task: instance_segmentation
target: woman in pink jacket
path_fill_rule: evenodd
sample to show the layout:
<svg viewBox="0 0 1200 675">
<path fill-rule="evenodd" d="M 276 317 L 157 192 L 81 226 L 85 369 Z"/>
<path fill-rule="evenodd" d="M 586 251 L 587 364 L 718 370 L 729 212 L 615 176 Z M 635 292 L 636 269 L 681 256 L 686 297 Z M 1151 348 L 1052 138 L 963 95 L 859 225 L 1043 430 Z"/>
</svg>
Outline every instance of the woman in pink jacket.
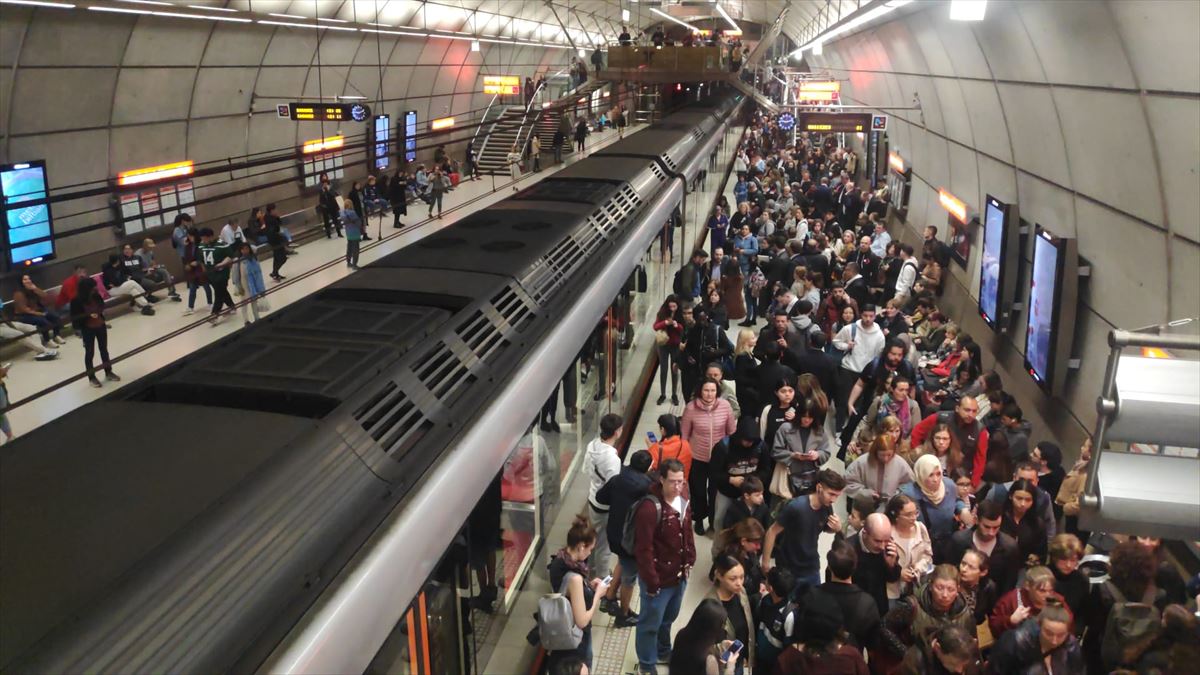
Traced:
<svg viewBox="0 0 1200 675">
<path fill-rule="evenodd" d="M 700 536 L 705 533 L 704 518 L 713 519 L 710 511 L 715 495 L 715 487 L 709 487 L 709 464 L 712 448 L 725 437 L 731 435 L 736 429 L 736 419 L 729 403 L 718 397 L 719 385 L 715 380 L 707 379 L 701 382 L 695 398 L 685 406 L 682 418 L 682 436 L 692 447 L 692 466 L 688 481 L 695 532 Z"/>
</svg>

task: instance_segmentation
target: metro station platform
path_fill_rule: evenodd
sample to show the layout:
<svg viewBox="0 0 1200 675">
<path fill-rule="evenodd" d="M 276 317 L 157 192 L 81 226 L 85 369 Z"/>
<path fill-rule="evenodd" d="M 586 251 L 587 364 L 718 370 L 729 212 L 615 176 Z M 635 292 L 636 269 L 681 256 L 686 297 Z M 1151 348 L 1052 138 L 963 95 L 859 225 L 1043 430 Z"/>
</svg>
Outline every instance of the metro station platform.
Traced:
<svg viewBox="0 0 1200 675">
<path fill-rule="evenodd" d="M 168 364 L 239 330 L 244 324 L 241 314 L 228 315 L 215 327 L 208 320 L 209 307 L 199 291 L 194 314 L 184 315 L 187 289 L 180 279 L 177 283 L 185 302 L 172 302 L 160 291 L 154 317 L 131 312 L 109 318 L 109 351 L 121 383 L 106 382 L 100 390 L 89 385 L 84 373 L 82 341 L 76 336 L 69 337 L 54 361 L 35 362 L 31 351 L 12 349 L 12 356 L 0 360 L 13 362 L 6 381 L 10 402 L 17 405 L 7 413 L 18 437 L 83 405 L 107 395 Z M 444 198 L 442 218 L 427 218 L 424 202 L 409 203 L 409 215 L 402 217 L 403 229 L 393 229 L 391 214 L 369 218 L 369 241 L 362 241 L 360 267 L 426 238 L 451 224 L 512 195 L 514 187 L 524 189 L 619 139 L 617 130 L 607 129 L 589 135 L 586 152 L 565 155 L 563 164 L 544 168 L 540 173 L 526 173 L 514 183 L 508 174 L 484 175 L 477 181 L 464 181 Z M 266 299 L 273 312 L 353 273 L 345 264 L 345 239 L 321 237 L 301 246 L 299 255 L 290 256 L 282 271 L 286 279 L 282 283 L 268 282 Z M 543 146 L 543 162 L 549 164 L 552 153 L 548 146 Z M 624 134 L 635 134 L 646 126 L 631 125 Z M 308 217 L 316 220 L 315 212 L 308 210 Z M 271 263 L 264 261 L 264 274 Z M 23 400 L 36 396 L 32 401 L 22 404 Z"/>
</svg>

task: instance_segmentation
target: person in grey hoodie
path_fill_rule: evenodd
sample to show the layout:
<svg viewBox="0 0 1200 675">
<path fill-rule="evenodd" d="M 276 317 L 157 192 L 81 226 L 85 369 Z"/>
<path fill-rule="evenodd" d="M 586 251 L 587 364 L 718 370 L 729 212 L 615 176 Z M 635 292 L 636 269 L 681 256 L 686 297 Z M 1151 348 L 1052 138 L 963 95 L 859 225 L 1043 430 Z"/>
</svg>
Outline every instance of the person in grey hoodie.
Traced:
<svg viewBox="0 0 1200 675">
<path fill-rule="evenodd" d="M 1031 431 L 1031 423 L 1023 418 L 1023 411 L 1016 402 L 1009 402 L 1002 408 L 1000 416 L 1001 426 L 999 430 L 1007 439 L 1009 444 L 1009 454 L 1013 464 L 1029 459 L 1029 438 Z"/>
<path fill-rule="evenodd" d="M 830 441 L 824 430 L 824 421 L 818 409 L 817 403 L 810 398 L 797 403 L 794 417 L 782 424 L 776 434 L 772 444 L 772 459 L 788 467 L 790 489 L 794 498 L 814 491 L 818 469 L 830 458 Z"/>
</svg>

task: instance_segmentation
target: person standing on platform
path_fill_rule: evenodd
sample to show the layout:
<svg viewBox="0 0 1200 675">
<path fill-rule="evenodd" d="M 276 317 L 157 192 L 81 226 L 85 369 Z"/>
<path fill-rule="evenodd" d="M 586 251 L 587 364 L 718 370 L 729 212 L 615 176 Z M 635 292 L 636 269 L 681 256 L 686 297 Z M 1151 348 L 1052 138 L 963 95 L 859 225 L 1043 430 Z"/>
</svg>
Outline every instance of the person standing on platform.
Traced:
<svg viewBox="0 0 1200 675">
<path fill-rule="evenodd" d="M 563 148 L 567 140 L 566 134 L 560 126 L 556 131 L 552 140 L 552 144 L 554 153 L 554 160 L 556 164 L 561 164 L 563 160 L 562 157 Z"/>
<path fill-rule="evenodd" d="M 338 195 L 332 188 L 328 178 L 322 178 L 317 208 L 321 215 L 327 239 L 331 239 L 336 228 L 338 236 L 341 236 L 341 224 L 338 220 L 340 209 L 338 205 Z"/>
<path fill-rule="evenodd" d="M 613 575 L 620 583 L 610 585 L 608 595 L 601 602 L 601 609 L 615 617 L 614 625 L 617 629 L 635 626 L 639 615 L 631 609 L 632 595 L 637 582 L 637 563 L 633 553 L 624 550 L 621 544 L 626 520 L 630 511 L 648 491 L 653 481 L 650 474 L 653 457 L 649 451 L 639 449 L 631 456 L 629 465 L 622 468 L 617 476 L 606 482 L 596 495 L 596 501 L 610 509 L 605 534 L 611 551 L 617 555 L 618 563 Z"/>
<path fill-rule="evenodd" d="M 220 315 L 223 310 L 228 309 L 232 310 L 234 303 L 230 295 L 228 287 L 230 268 L 234 261 L 231 247 L 221 244 L 214 240 L 212 229 L 206 228 L 201 231 L 201 238 L 202 242 L 199 248 L 200 260 L 205 269 L 206 275 L 213 289 L 214 297 L 210 319 L 213 326 L 220 324 Z"/>
<path fill-rule="evenodd" d="M 476 181 L 480 180 L 479 171 L 476 159 L 475 149 L 472 143 L 468 143 L 465 152 L 465 161 L 466 175 L 468 179 Z"/>
<path fill-rule="evenodd" d="M 530 152 L 533 162 L 533 172 L 541 172 L 540 156 L 541 144 L 539 135 L 533 135 L 531 142 L 531 147 Z"/>
<path fill-rule="evenodd" d="M 715 257 L 715 251 L 719 248 L 724 248 L 729 227 L 729 220 L 720 206 L 715 206 L 714 210 L 707 223 L 707 227 L 710 233 L 711 243 L 711 249 Z"/>
<path fill-rule="evenodd" d="M 76 297 L 71 301 L 70 310 L 73 325 L 83 339 L 85 350 L 85 365 L 89 381 L 92 387 L 99 388 L 103 385 L 96 376 L 94 365 L 95 347 L 98 346 L 101 359 L 101 366 L 105 372 L 107 381 L 119 383 L 120 379 L 113 371 L 107 347 L 107 327 L 104 315 L 104 301 L 99 293 L 95 280 L 90 277 L 82 277 L 78 283 Z"/>
<path fill-rule="evenodd" d="M 597 531 L 606 532 L 609 511 L 609 507 L 598 502 L 596 496 L 603 485 L 620 472 L 622 463 L 614 444 L 620 439 L 623 428 L 623 418 L 619 415 L 611 413 L 602 416 L 599 425 L 599 438 L 592 440 L 586 448 L 586 460 L 590 479 L 588 500 L 591 520 Z M 609 560 L 610 549 L 608 539 L 605 535 L 599 538 L 589 561 L 589 568 L 602 578 L 610 571 Z"/>
<path fill-rule="evenodd" d="M 341 218 L 345 227 L 346 245 L 346 263 L 352 269 L 358 269 L 358 262 L 362 236 L 364 225 L 351 208 L 347 207 L 341 212 Z"/>
<path fill-rule="evenodd" d="M 862 311 L 859 320 L 842 328 L 833 338 L 834 348 L 845 352 L 838 375 L 838 384 L 836 420 L 836 429 L 840 429 L 846 422 L 850 414 L 848 403 L 853 388 L 860 378 L 863 370 L 882 352 L 886 340 L 882 331 L 874 321 L 876 311 L 874 305 L 862 305 Z"/>
<path fill-rule="evenodd" d="M 691 527 L 691 512 L 683 466 L 678 460 L 666 459 L 659 465 L 658 476 L 662 481 L 651 485 L 648 496 L 635 504 L 634 526 L 635 554 L 640 585 L 640 616 L 636 627 L 635 642 L 639 673 L 657 673 L 657 662 L 667 662 L 671 655 L 671 627 L 678 614 L 690 572 L 696 561 L 695 543 Z"/>
<path fill-rule="evenodd" d="M 433 211 L 436 205 L 437 213 L 437 218 L 442 218 L 442 204 L 444 194 L 452 187 L 450 179 L 439 166 L 434 171 L 430 179 L 430 190 L 429 217 L 433 218 Z"/>
<path fill-rule="evenodd" d="M 703 534 L 705 530 L 704 519 L 709 517 L 711 526 L 715 526 L 715 518 L 709 503 L 715 498 L 715 485 L 709 485 L 709 463 L 712 449 L 721 439 L 734 433 L 737 420 L 728 401 L 718 397 L 719 383 L 712 380 L 703 380 L 698 388 L 696 398 L 686 405 L 682 418 L 682 435 L 692 448 L 693 458 L 689 480 L 690 494 L 692 499 L 696 534 Z"/>
<path fill-rule="evenodd" d="M 235 246 L 239 256 L 234 267 L 235 274 L 234 279 L 235 287 L 247 297 L 241 308 L 241 313 L 245 325 L 251 325 L 250 315 L 253 314 L 253 321 L 258 321 L 260 317 L 260 302 L 264 311 L 266 301 L 264 297 L 266 290 L 260 264 L 255 254 L 253 246 L 244 240 Z"/>
<path fill-rule="evenodd" d="M 521 157 L 517 144 L 514 143 L 506 157 L 506 161 L 510 169 L 510 175 L 514 183 L 512 188 L 514 192 L 520 190 L 516 184 L 521 179 L 521 169 L 520 165 Z"/>
<path fill-rule="evenodd" d="M 389 197 L 394 217 L 394 221 L 393 228 L 398 229 L 405 226 L 400 221 L 400 217 L 407 214 L 407 191 L 406 174 L 402 169 L 397 169 L 389 184 L 388 189 Z"/>
<path fill-rule="evenodd" d="M 822 469 L 816 476 L 816 489 L 810 494 L 797 497 L 786 503 L 765 536 L 762 560 L 763 572 L 767 573 L 775 564 L 773 556 L 779 543 L 778 564 L 791 571 L 797 582 L 797 594 L 802 595 L 807 588 L 821 584 L 818 539 L 822 532 L 839 533 L 843 523 L 833 510 L 833 506 L 846 488 L 846 481 L 842 475 L 830 469 Z"/>
<path fill-rule="evenodd" d="M 577 152 L 581 153 L 581 154 L 585 152 L 585 140 L 588 133 L 588 129 L 586 121 L 580 116 L 575 128 L 575 139 Z"/>
<path fill-rule="evenodd" d="M 278 282 L 286 278 L 280 274 L 280 270 L 287 258 L 287 241 L 282 225 L 282 221 L 276 213 L 276 205 L 272 203 L 267 205 L 267 214 L 265 219 L 268 245 L 272 246 L 272 269 L 271 278 Z"/>
</svg>

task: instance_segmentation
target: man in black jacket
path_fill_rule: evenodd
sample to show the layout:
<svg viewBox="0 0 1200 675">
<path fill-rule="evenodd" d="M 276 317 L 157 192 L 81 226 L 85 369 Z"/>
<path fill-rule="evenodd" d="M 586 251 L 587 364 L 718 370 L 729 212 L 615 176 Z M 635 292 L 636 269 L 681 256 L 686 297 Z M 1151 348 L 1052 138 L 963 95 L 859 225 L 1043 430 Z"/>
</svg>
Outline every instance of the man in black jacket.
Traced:
<svg viewBox="0 0 1200 675">
<path fill-rule="evenodd" d="M 898 561 L 898 549 L 892 538 L 892 526 L 886 515 L 879 513 L 872 513 L 867 517 L 863 529 L 845 540 L 856 550 L 858 560 L 853 575 L 853 583 L 873 598 L 881 616 L 888 612 L 887 582 L 898 581 L 901 571 Z"/>
<path fill-rule="evenodd" d="M 850 644 L 859 649 L 871 647 L 875 643 L 880 624 L 880 612 L 874 599 L 853 581 L 859 557 L 857 548 L 847 541 L 835 542 L 827 555 L 827 568 L 830 580 L 812 588 L 803 599 L 802 606 L 822 596 L 826 596 L 842 608 L 843 627 L 848 635 Z"/>
<path fill-rule="evenodd" d="M 337 200 L 337 193 L 332 189 L 330 183 L 324 179 L 321 184 L 321 189 L 319 195 L 318 210 L 321 214 L 323 221 L 324 229 L 327 239 L 332 238 L 335 229 L 338 237 L 342 237 L 342 225 L 339 215 L 341 210 Z"/>
<path fill-rule="evenodd" d="M 828 354 L 824 351 L 827 341 L 823 332 L 813 331 L 808 335 L 809 349 L 802 354 L 790 360 L 785 359 L 784 363 L 792 368 L 798 375 L 811 374 L 816 378 L 824 392 L 833 392 L 836 382 L 837 362 Z"/>
<path fill-rule="evenodd" d="M 619 473 L 607 481 L 596 493 L 596 501 L 610 509 L 605 533 L 611 550 L 618 558 L 618 565 L 613 574 L 619 580 L 619 584 L 611 584 L 601 606 L 602 610 L 615 616 L 614 626 L 620 628 L 636 625 L 638 616 L 630 607 L 633 592 L 637 584 L 637 566 L 634 554 L 623 549 L 622 542 L 626 518 L 630 508 L 640 499 L 647 494 L 652 481 L 648 474 L 652 463 L 652 456 L 647 450 L 639 450 L 631 456 L 629 465 L 623 467 Z M 619 606 L 614 606 L 613 600 L 619 597 Z"/>
<path fill-rule="evenodd" d="M 989 576 L 996 585 L 999 596 L 1015 588 L 1017 575 L 1022 563 L 1017 543 L 1013 537 L 1000 531 L 1003 509 L 1002 503 L 984 499 L 977 507 L 977 524 L 972 528 L 959 530 L 951 536 L 947 562 L 958 565 L 967 549 L 981 550 L 989 556 Z"/>
</svg>

